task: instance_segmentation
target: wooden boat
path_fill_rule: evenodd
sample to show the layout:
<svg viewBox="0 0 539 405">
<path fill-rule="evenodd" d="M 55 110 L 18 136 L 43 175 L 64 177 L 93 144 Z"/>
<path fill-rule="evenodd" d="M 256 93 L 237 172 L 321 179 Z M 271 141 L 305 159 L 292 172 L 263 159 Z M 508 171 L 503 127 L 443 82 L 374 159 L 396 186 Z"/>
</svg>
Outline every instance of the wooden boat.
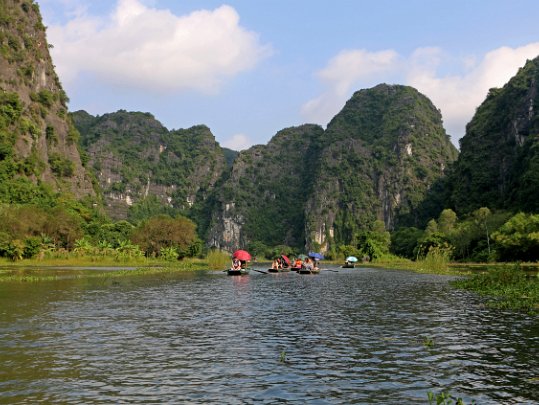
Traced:
<svg viewBox="0 0 539 405">
<path fill-rule="evenodd" d="M 248 269 L 228 269 L 226 273 L 230 276 L 238 276 L 250 274 Z"/>
<path fill-rule="evenodd" d="M 353 263 L 349 263 L 342 265 L 341 268 L 355 268 L 355 264 Z"/>
<path fill-rule="evenodd" d="M 271 268 L 267 270 L 270 273 L 277 273 L 286 272 L 290 272 L 290 268 L 275 269 Z"/>
<path fill-rule="evenodd" d="M 298 270 L 298 274 L 318 274 L 320 273 L 320 269 L 312 269 L 302 268 Z"/>
</svg>

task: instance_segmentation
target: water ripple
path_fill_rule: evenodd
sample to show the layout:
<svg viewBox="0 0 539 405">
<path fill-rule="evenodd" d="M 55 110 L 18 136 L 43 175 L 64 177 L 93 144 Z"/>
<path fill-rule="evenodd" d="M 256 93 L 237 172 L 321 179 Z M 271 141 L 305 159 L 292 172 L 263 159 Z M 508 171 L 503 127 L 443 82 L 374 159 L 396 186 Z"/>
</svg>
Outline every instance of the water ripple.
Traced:
<svg viewBox="0 0 539 405">
<path fill-rule="evenodd" d="M 486 310 L 476 296 L 450 288 L 447 277 L 368 269 L 322 273 L 318 276 L 300 276 L 294 273 L 264 276 L 257 274 L 246 277 L 227 277 L 215 272 L 179 277 L 171 281 L 155 280 L 122 281 L 113 285 L 70 282 L 52 283 L 47 286 L 26 286 L 24 291 L 1 291 L 2 307 L 10 308 L 0 322 L 0 403 L 221 403 L 235 404 L 276 403 L 348 404 L 353 403 L 425 403 L 428 391 L 448 390 L 454 395 L 483 404 L 535 403 L 539 393 L 539 339 L 537 318 L 507 312 Z M 6 306 L 10 296 L 22 305 Z"/>
</svg>

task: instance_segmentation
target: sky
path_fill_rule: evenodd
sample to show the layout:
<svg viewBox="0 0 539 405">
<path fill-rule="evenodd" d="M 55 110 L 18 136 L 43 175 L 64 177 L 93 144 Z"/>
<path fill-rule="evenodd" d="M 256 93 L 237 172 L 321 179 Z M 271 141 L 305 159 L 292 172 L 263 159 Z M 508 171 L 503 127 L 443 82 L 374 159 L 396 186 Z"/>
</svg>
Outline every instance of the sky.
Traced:
<svg viewBox="0 0 539 405">
<path fill-rule="evenodd" d="M 539 0 L 230 0 L 225 2 L 208 0 L 38 0 L 57 72 L 70 100 L 69 111 L 85 110 L 95 116 L 120 110 L 150 112 L 168 129 L 188 128 L 200 124 L 207 125 L 221 145 L 236 150 L 245 149 L 255 144 L 266 144 L 280 129 L 314 122 L 325 127 L 356 91 L 383 83 L 413 86 L 428 97 L 442 113 L 445 129 L 457 147 L 467 124 L 491 87 L 502 87 L 528 60 L 539 56 Z"/>
</svg>

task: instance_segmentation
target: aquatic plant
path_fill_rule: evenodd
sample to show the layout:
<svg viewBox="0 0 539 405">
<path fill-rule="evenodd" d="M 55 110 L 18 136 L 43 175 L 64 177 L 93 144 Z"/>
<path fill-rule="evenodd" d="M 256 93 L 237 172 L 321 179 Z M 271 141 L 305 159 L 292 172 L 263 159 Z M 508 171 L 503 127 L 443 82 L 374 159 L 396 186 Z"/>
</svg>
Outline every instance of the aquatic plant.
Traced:
<svg viewBox="0 0 539 405">
<path fill-rule="evenodd" d="M 487 268 L 486 272 L 474 275 L 468 278 L 453 281 L 452 283 L 455 287 L 470 290 L 478 293 L 489 298 L 487 305 L 495 308 L 521 310 L 532 313 L 539 312 L 539 279 L 536 277 L 531 277 L 526 274 L 518 264 L 513 266 L 508 266 L 500 268 Z"/>
<path fill-rule="evenodd" d="M 429 391 L 427 394 L 430 405 L 465 405 L 465 404 L 462 398 L 452 396 L 449 392 L 445 392 L 435 393 Z M 469 404 L 471 405 L 475 404 L 475 401 L 473 401 Z"/>
<path fill-rule="evenodd" d="M 429 337 L 425 337 L 423 340 L 423 345 L 428 348 L 432 348 L 434 345 L 434 339 Z"/>
<path fill-rule="evenodd" d="M 280 353 L 280 360 L 279 358 L 280 363 L 286 363 L 287 361 L 286 355 L 286 351 L 284 350 L 283 349 Z"/>
</svg>

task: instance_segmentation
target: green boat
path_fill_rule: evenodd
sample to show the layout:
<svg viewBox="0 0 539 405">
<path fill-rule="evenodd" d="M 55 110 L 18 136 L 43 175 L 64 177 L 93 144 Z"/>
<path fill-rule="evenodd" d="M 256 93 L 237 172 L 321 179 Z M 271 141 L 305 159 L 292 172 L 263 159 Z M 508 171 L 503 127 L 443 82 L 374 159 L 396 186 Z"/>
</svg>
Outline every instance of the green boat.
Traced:
<svg viewBox="0 0 539 405">
<path fill-rule="evenodd" d="M 238 276 L 250 274 L 248 269 L 228 269 L 226 273 L 230 276 Z"/>
</svg>

